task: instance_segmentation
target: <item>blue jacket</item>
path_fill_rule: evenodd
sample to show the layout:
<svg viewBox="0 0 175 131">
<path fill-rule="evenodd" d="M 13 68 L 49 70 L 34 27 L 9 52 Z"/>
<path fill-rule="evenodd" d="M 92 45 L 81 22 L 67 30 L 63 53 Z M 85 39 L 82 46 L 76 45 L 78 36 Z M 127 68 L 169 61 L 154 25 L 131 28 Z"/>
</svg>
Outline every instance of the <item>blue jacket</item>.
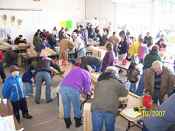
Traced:
<svg viewBox="0 0 175 131">
<path fill-rule="evenodd" d="M 10 76 L 5 80 L 2 91 L 3 97 L 11 101 L 15 102 L 21 100 L 23 98 L 25 98 L 23 91 L 23 85 L 21 77 L 19 76 L 13 77 L 15 76 Z"/>
</svg>

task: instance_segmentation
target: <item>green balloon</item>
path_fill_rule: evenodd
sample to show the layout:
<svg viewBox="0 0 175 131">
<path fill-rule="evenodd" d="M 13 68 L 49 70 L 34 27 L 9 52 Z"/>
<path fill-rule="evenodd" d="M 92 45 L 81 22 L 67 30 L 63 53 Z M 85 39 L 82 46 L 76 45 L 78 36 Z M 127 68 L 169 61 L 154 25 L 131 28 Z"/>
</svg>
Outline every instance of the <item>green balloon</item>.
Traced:
<svg viewBox="0 0 175 131">
<path fill-rule="evenodd" d="M 67 30 L 72 29 L 73 25 L 73 21 L 71 20 L 67 20 L 66 23 L 66 28 L 69 29 Z"/>
</svg>

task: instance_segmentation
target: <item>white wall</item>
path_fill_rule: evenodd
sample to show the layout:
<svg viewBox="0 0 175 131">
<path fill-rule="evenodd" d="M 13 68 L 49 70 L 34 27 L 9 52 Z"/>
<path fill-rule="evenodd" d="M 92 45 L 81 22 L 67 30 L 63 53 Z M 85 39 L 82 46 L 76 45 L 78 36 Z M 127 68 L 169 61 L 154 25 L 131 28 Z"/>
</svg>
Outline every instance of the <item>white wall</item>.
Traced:
<svg viewBox="0 0 175 131">
<path fill-rule="evenodd" d="M 21 19 L 24 21 L 23 22 L 20 28 L 14 25 L 13 28 L 9 28 L 17 35 L 22 32 L 26 38 L 30 41 L 32 40 L 32 36 L 35 31 L 40 28 L 42 29 L 44 28 L 51 31 L 54 26 L 59 26 L 60 21 L 70 19 L 74 21 L 74 22 L 83 20 L 85 16 L 85 9 L 84 4 L 85 6 L 84 0 L 40 0 L 40 2 L 33 2 L 33 0 L 0 0 L 0 8 L 9 8 L 28 9 L 42 9 L 42 11 L 14 11 L 0 10 L 0 16 L 4 14 L 6 14 L 9 18 L 14 15 L 17 19 Z M 8 28 L 13 26 L 8 24 L 7 24 Z M 0 26 L 2 26 L 2 22 L 0 22 Z M 0 21 L 2 21 L 1 18 Z"/>
<path fill-rule="evenodd" d="M 85 2 L 86 8 L 86 18 L 89 19 L 94 19 L 92 18 L 97 17 L 99 21 L 112 22 L 113 24 L 113 15 L 114 17 L 113 12 L 114 14 L 113 9 L 113 7 L 112 0 L 85 0 L 86 4 Z"/>
</svg>

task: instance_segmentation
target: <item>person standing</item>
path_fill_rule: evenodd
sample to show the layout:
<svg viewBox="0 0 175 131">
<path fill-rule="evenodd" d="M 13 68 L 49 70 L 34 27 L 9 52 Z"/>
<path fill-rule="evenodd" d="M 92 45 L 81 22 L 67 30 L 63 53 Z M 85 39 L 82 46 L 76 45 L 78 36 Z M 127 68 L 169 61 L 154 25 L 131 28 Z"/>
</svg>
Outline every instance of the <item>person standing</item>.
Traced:
<svg viewBox="0 0 175 131">
<path fill-rule="evenodd" d="M 72 60 L 72 62 L 73 66 L 71 71 L 65 77 L 61 83 L 61 85 L 59 91 L 61 95 L 64 109 L 64 119 L 66 127 L 66 128 L 70 128 L 71 124 L 72 124 L 71 119 L 71 104 L 73 105 L 74 115 L 75 125 L 76 127 L 80 127 L 82 125 L 81 121 L 80 100 L 80 93 L 87 94 L 89 94 L 91 91 L 91 78 L 89 72 L 83 69 L 76 65 L 80 65 L 80 63 L 78 63 L 74 60 Z"/>
<path fill-rule="evenodd" d="M 73 40 L 75 47 L 75 51 L 77 55 L 77 57 L 82 57 L 86 56 L 86 51 L 85 44 L 81 38 L 80 37 L 80 33 L 79 35 L 78 31 L 74 31 L 72 35 Z"/>
<path fill-rule="evenodd" d="M 26 101 L 23 89 L 22 77 L 21 79 L 20 75 L 19 68 L 17 66 L 13 65 L 11 66 L 10 67 L 10 73 L 9 77 L 5 80 L 3 87 L 2 93 L 4 98 L 9 99 L 7 100 L 11 101 L 13 109 L 14 114 L 18 122 L 20 123 L 20 111 L 19 113 L 20 109 L 22 112 L 23 118 L 30 119 L 33 117 L 29 114 L 28 110 L 27 101 Z"/>
<path fill-rule="evenodd" d="M 126 32 L 122 31 L 119 33 L 119 35 L 121 39 L 118 45 L 118 51 L 119 57 L 118 55 L 119 59 L 119 60 L 123 61 L 125 58 L 126 60 L 126 58 L 128 51 L 129 46 L 128 45 L 125 33 Z"/>
<path fill-rule="evenodd" d="M 144 38 L 144 42 L 147 46 L 151 46 L 153 42 L 153 40 L 151 36 L 150 37 L 150 32 L 147 32 L 145 37 Z"/>
<path fill-rule="evenodd" d="M 153 46 L 150 52 L 148 52 L 150 53 L 145 56 L 143 65 L 144 65 L 143 69 L 145 69 L 150 68 L 153 62 L 157 60 L 160 61 L 161 61 L 161 58 L 159 54 L 159 50 L 157 46 Z"/>
<path fill-rule="evenodd" d="M 59 44 L 60 48 L 59 58 L 62 62 L 62 65 L 66 65 L 68 61 L 68 51 L 73 49 L 74 47 L 74 45 L 72 41 L 68 38 L 65 38 L 61 40 Z"/>
<path fill-rule="evenodd" d="M 95 88 L 94 95 L 94 99 L 93 99 L 91 108 L 92 114 L 92 121 L 93 131 L 102 131 L 103 127 L 104 123 L 105 125 L 106 131 L 115 131 L 116 116 L 118 111 L 119 101 L 119 97 L 126 97 L 128 93 L 128 91 L 120 81 L 115 74 L 116 74 L 116 72 L 108 67 L 103 73 L 99 76 L 98 81 Z"/>
<path fill-rule="evenodd" d="M 24 87 L 24 93 L 26 97 L 31 96 L 33 96 L 33 93 L 32 82 L 33 84 L 32 80 L 34 76 L 35 72 L 34 68 L 30 66 L 29 69 L 26 70 L 22 77 L 22 79 Z"/>
<path fill-rule="evenodd" d="M 46 102 L 48 103 L 52 102 L 51 93 L 51 86 L 52 82 L 51 73 L 51 67 L 50 65 L 51 59 L 47 57 L 44 57 L 39 61 L 38 66 L 36 72 L 35 80 L 36 82 L 35 100 L 36 104 L 40 104 L 41 90 L 41 88 L 44 80 L 46 87 Z"/>
<path fill-rule="evenodd" d="M 40 30 L 36 30 L 38 31 L 34 34 L 33 41 L 33 43 L 34 47 L 37 52 L 41 52 L 42 42 L 41 34 Z"/>
<path fill-rule="evenodd" d="M 109 66 L 112 66 L 114 61 L 114 56 L 113 47 L 111 43 L 108 43 L 106 46 L 107 51 L 104 57 L 102 62 L 102 66 L 101 70 L 102 72 L 106 70 L 105 69 Z"/>
</svg>

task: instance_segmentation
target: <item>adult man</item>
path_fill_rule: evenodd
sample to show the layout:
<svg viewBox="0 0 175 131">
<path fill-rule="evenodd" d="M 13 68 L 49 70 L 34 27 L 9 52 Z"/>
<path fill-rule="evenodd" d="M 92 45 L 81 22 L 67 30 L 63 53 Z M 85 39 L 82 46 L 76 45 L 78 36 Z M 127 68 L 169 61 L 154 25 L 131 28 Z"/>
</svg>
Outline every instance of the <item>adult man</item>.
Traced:
<svg viewBox="0 0 175 131">
<path fill-rule="evenodd" d="M 152 45 L 153 41 L 152 43 L 152 37 L 151 37 L 149 32 L 147 32 L 145 37 L 144 38 L 144 43 L 148 45 L 146 46 L 148 46 Z"/>
<path fill-rule="evenodd" d="M 40 104 L 41 88 L 43 81 L 45 81 L 46 87 L 46 101 L 47 103 L 52 102 L 51 93 L 51 85 L 52 81 L 51 76 L 51 67 L 50 65 L 51 59 L 47 57 L 43 57 L 38 64 L 38 66 L 36 72 L 36 76 L 35 80 L 36 78 L 35 82 L 36 80 L 36 85 L 35 100 L 36 104 Z"/>
<path fill-rule="evenodd" d="M 158 101 L 161 104 L 166 96 L 173 90 L 174 84 L 174 76 L 169 70 L 169 69 L 164 66 L 163 66 L 161 62 L 157 60 L 158 61 L 154 61 L 151 67 L 151 68 L 146 69 L 144 72 L 144 85 L 145 91 L 150 93 L 150 94 L 153 98 L 153 102 L 154 104 L 158 104 Z"/>
<path fill-rule="evenodd" d="M 106 67 L 108 68 L 99 76 L 98 81 L 96 85 L 94 94 L 94 98 L 92 102 L 92 119 L 93 131 L 102 131 L 103 127 L 103 124 L 105 124 L 106 131 L 114 131 L 115 129 L 115 124 L 116 118 L 119 102 L 119 97 L 123 97 L 127 96 L 128 92 L 128 91 L 116 76 L 116 73 L 114 69 L 110 67 Z"/>
</svg>

